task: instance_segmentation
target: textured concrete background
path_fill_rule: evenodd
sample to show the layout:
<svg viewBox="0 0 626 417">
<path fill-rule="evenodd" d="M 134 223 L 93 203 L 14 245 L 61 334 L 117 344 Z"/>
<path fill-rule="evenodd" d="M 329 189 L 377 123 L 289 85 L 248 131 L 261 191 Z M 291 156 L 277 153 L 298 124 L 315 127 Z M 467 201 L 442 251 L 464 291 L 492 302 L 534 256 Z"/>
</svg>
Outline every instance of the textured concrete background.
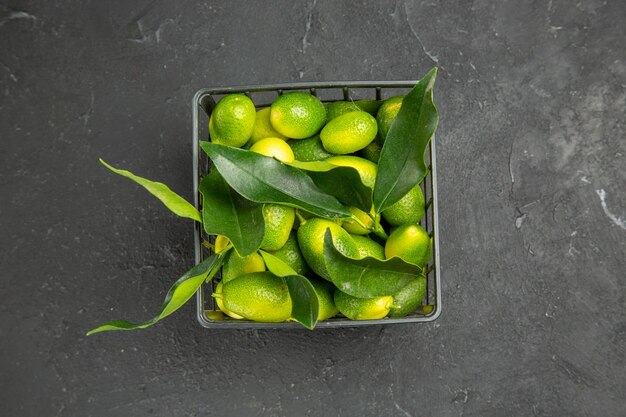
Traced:
<svg viewBox="0 0 626 417">
<path fill-rule="evenodd" d="M 626 119 L 626 3 L 619 0 L 372 2 L 315 1 L 311 2 L 78 1 L 48 2 L 2 0 L 0 7 L 0 295 L 0 405 L 5 416 L 533 416 L 626 416 L 625 385 Z M 98 156 L 165 184 L 191 198 L 191 96 L 200 87 L 307 80 L 394 79 L 418 78 L 436 63 L 441 68 L 435 95 L 442 117 L 437 139 L 440 171 L 441 242 L 444 313 L 434 324 L 316 331 L 208 331 L 197 326 L 192 303 L 150 330 L 83 337 L 85 330 L 111 318 L 146 319 L 156 311 L 169 284 L 193 263 L 191 223 L 172 216 L 136 186 L 107 172 L 97 161 Z"/>
</svg>

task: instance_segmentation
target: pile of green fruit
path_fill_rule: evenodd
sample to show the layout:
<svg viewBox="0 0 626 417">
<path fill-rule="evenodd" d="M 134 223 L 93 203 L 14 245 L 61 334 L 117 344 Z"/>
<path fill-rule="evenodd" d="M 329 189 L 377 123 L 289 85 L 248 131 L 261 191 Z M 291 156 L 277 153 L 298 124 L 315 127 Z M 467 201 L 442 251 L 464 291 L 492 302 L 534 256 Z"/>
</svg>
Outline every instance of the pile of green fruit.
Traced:
<svg viewBox="0 0 626 417">
<path fill-rule="evenodd" d="M 200 211 L 162 184 L 150 181 L 103 163 L 111 170 L 142 185 L 176 214 L 200 222 L 207 236 L 215 237 L 203 242 L 213 253 L 177 280 L 170 289 L 159 314 L 149 321 L 137 324 L 116 319 L 93 330 L 88 334 L 108 330 L 127 330 L 148 327 L 175 311 L 189 299 L 201 285 L 210 281 L 221 269 L 221 279 L 212 293 L 219 310 L 210 314 L 211 319 L 244 319 L 262 322 L 296 321 L 312 330 L 319 321 L 342 315 L 355 321 L 408 316 L 421 306 L 426 290 L 425 268 L 431 257 L 431 237 L 419 224 L 425 213 L 425 203 L 420 184 L 428 172 L 423 155 L 437 127 L 438 113 L 433 101 L 432 91 L 437 71 L 433 68 L 407 95 L 381 100 L 339 101 L 324 103 L 309 93 L 293 92 L 282 94 L 269 107 L 257 109 L 251 99 L 241 94 L 225 95 L 212 109 L 209 122 L 210 141 L 200 143 L 213 165 L 199 185 L 202 202 Z"/>
</svg>

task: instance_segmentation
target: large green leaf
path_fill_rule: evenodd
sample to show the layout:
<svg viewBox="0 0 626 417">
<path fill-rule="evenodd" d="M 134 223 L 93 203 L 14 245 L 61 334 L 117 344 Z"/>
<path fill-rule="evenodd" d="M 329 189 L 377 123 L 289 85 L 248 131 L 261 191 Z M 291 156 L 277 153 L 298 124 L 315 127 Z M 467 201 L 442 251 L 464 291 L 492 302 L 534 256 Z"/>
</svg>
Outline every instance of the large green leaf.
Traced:
<svg viewBox="0 0 626 417">
<path fill-rule="evenodd" d="M 438 113 L 433 101 L 433 89 L 437 72 L 437 67 L 428 72 L 404 98 L 401 109 L 391 126 L 384 143 L 378 165 L 378 171 L 373 194 L 373 201 L 376 212 L 380 213 L 402 198 L 408 191 L 423 180 L 427 173 L 427 169 L 424 159 L 424 154 L 429 142 L 437 127 L 438 121 Z"/>
<path fill-rule="evenodd" d="M 315 185 L 324 192 L 336 197 L 344 205 L 356 207 L 366 212 L 371 211 L 372 201 L 372 190 L 362 183 L 361 177 L 356 169 L 352 167 L 334 165 L 324 161 L 314 161 L 308 162 L 294 161 L 288 164 L 304 171 L 313 179 Z"/>
<path fill-rule="evenodd" d="M 321 217 L 333 219 L 351 217 L 351 213 L 334 197 L 321 191 L 307 174 L 300 170 L 284 164 L 273 158 L 267 157 L 250 151 L 202 141 L 201 146 L 228 184 L 241 195 L 249 200 L 260 203 L 278 203 L 297 207 Z"/>
<path fill-rule="evenodd" d="M 308 279 L 304 276 L 300 275 L 282 260 L 271 254 L 264 251 L 259 251 L 262 256 L 269 271 L 276 275 L 284 278 L 288 286 L 292 303 L 292 309 L 291 318 L 311 330 L 315 328 L 319 312 L 319 300 L 316 291 Z"/>
<path fill-rule="evenodd" d="M 135 175 L 128 171 L 115 168 L 105 162 L 104 160 L 100 159 L 101 163 L 110 170 L 115 173 L 130 179 L 143 187 L 149 192 L 156 197 L 171 211 L 178 216 L 192 219 L 201 222 L 202 220 L 200 214 L 196 208 L 191 204 L 174 192 L 166 185 L 162 183 L 151 181 Z"/>
<path fill-rule="evenodd" d="M 124 320 L 114 320 L 93 329 L 86 334 L 89 335 L 105 331 L 143 329 L 151 326 L 176 311 L 190 299 L 204 282 L 211 280 L 221 265 L 224 255 L 227 251 L 219 255 L 213 254 L 203 261 L 189 270 L 172 285 L 167 294 L 158 314 L 148 321 L 141 323 L 134 323 Z"/>
<path fill-rule="evenodd" d="M 242 197 L 227 184 L 217 170 L 211 170 L 211 172 L 201 180 L 199 187 L 202 197 L 202 218 L 204 228 L 207 234 L 227 236 L 240 256 L 246 256 L 258 250 L 264 237 L 265 227 L 261 204 L 250 201 Z"/>
<path fill-rule="evenodd" d="M 332 282 L 342 291 L 350 295 L 361 298 L 369 298 L 394 294 L 422 273 L 422 269 L 417 266 L 404 262 L 402 259 L 395 257 L 385 261 L 370 257 L 356 259 L 344 256 L 334 245 L 330 229 L 327 228 L 324 241 L 324 260 Z"/>
</svg>

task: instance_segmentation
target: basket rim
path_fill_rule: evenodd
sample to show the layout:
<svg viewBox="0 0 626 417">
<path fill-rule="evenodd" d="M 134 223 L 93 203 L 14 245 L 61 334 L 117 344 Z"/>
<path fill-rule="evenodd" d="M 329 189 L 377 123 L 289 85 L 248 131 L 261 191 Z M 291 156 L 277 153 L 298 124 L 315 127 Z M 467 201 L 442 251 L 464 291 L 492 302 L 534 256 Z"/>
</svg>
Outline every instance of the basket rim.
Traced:
<svg viewBox="0 0 626 417">
<path fill-rule="evenodd" d="M 412 87 L 420 80 L 372 80 L 368 81 L 364 80 L 358 81 L 337 81 L 313 82 L 277 83 L 265 84 L 241 85 L 214 87 L 207 87 L 198 89 L 193 97 L 193 104 L 197 103 L 201 97 L 207 94 L 226 94 L 236 92 L 258 92 L 280 90 L 294 90 L 312 88 L 318 88 L 322 89 L 329 88 L 373 88 L 377 87 L 392 88 Z"/>
</svg>

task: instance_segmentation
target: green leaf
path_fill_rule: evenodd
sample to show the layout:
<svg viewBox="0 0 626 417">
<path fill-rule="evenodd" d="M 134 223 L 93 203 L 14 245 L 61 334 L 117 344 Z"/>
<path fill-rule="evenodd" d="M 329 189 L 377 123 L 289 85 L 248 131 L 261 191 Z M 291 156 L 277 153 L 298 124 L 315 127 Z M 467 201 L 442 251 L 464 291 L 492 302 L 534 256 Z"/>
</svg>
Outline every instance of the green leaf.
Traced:
<svg viewBox="0 0 626 417">
<path fill-rule="evenodd" d="M 212 171 L 200 181 L 199 190 L 202 195 L 202 221 L 206 233 L 212 235 L 223 235 L 229 239 L 240 256 L 247 256 L 259 249 L 265 233 L 265 227 L 261 204 L 252 202 L 242 197 L 227 184 L 217 170 Z"/>
<path fill-rule="evenodd" d="M 143 329 L 151 326 L 176 311 L 190 299 L 204 282 L 211 280 L 221 265 L 226 251 L 219 255 L 213 254 L 203 261 L 189 270 L 172 285 L 167 294 L 158 314 L 151 319 L 145 322 L 137 324 L 124 320 L 114 320 L 91 330 L 86 334 L 89 335 L 105 331 Z"/>
<path fill-rule="evenodd" d="M 292 303 L 292 309 L 291 318 L 311 330 L 315 328 L 319 312 L 319 300 L 316 291 L 308 279 L 304 276 L 300 275 L 282 260 L 271 254 L 264 251 L 259 251 L 262 256 L 269 271 L 276 275 L 284 278 L 288 286 Z"/>
<path fill-rule="evenodd" d="M 382 212 L 399 200 L 411 189 L 423 180 L 427 173 L 427 169 L 424 159 L 424 154 L 430 140 L 436 130 L 438 122 L 438 113 L 433 101 L 433 87 L 437 72 L 437 67 L 428 72 L 405 97 L 401 108 L 386 137 L 378 164 L 378 173 L 375 184 L 373 195 L 374 206 L 377 213 Z"/>
<path fill-rule="evenodd" d="M 149 192 L 156 197 L 171 211 L 178 216 L 192 219 L 201 222 L 202 220 L 199 212 L 195 207 L 180 196 L 172 191 L 168 186 L 162 183 L 151 181 L 135 175 L 128 171 L 115 168 L 105 162 L 104 160 L 100 159 L 101 163 L 110 170 L 115 173 L 130 179 L 143 187 Z"/>
<path fill-rule="evenodd" d="M 293 161 L 289 165 L 304 171 L 312 178 L 316 186 L 323 191 L 335 197 L 344 205 L 356 207 L 366 212 L 370 212 L 372 205 L 372 189 L 363 184 L 360 176 L 357 170 L 352 167 L 334 165 L 324 161 L 313 161 L 309 162 Z"/>
<path fill-rule="evenodd" d="M 349 218 L 351 214 L 336 198 L 321 191 L 314 183 L 312 179 L 300 170 L 284 164 L 273 158 L 267 157 L 250 151 L 203 141 L 201 147 L 211 159 L 215 167 L 221 174 L 226 182 L 238 193 L 249 200 L 259 203 L 277 203 L 297 207 L 321 217 L 332 219 L 337 218 Z"/>
<path fill-rule="evenodd" d="M 262 250 L 259 251 L 259 252 L 263 258 L 266 266 L 271 273 L 275 275 L 280 277 L 284 277 L 298 274 L 294 269 L 282 260 L 274 255 Z"/>
<path fill-rule="evenodd" d="M 369 298 L 394 294 L 423 272 L 418 266 L 404 262 L 402 259 L 395 257 L 385 261 L 370 257 L 359 259 L 349 258 L 342 254 L 334 245 L 330 229 L 326 229 L 324 244 L 324 258 L 327 269 L 333 283 L 342 291 L 350 295 L 361 298 Z"/>
</svg>

